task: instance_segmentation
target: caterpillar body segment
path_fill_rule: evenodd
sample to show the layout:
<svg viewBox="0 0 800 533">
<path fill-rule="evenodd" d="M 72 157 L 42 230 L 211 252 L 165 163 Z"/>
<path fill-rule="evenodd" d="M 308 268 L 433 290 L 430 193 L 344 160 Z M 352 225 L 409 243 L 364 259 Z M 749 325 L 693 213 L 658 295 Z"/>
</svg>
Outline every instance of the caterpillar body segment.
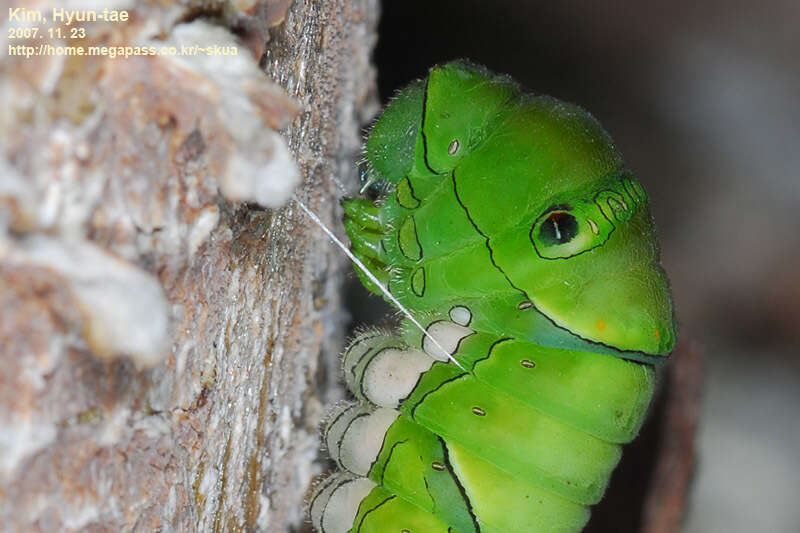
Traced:
<svg viewBox="0 0 800 533">
<path fill-rule="evenodd" d="M 331 476 L 322 482 L 312 497 L 309 508 L 312 523 L 316 530 L 327 533 L 386 533 L 386 531 L 440 533 L 459 533 L 459 532 L 418 507 L 391 493 L 367 479 L 339 473 Z"/>
<path fill-rule="evenodd" d="M 549 98 L 524 95 L 511 80 L 462 61 L 434 67 L 427 77 L 402 90 L 376 123 L 366 143 L 367 182 L 382 182 L 383 194 L 375 201 L 359 198 L 343 200 L 345 227 L 356 255 L 426 331 L 403 319 L 397 332 L 371 331 L 358 335 L 343 354 L 343 375 L 357 402 L 337 407 L 329 416 L 324 439 L 341 470 L 320 485 L 311 501 L 311 518 L 318 531 L 481 532 L 579 532 L 588 520 L 591 506 L 601 499 L 624 444 L 636 437 L 654 392 L 654 365 L 670 353 L 676 339 L 671 299 L 644 190 L 627 169 L 609 137 L 592 117 L 579 108 Z M 367 288 L 380 295 L 380 288 L 358 273 Z"/>
<path fill-rule="evenodd" d="M 580 338 L 624 352 L 623 357 L 636 358 L 635 354 L 662 355 L 670 353 L 675 340 L 671 301 L 664 271 L 658 261 L 658 247 L 645 193 L 600 125 L 582 109 L 547 97 L 524 95 L 512 81 L 460 61 L 433 68 L 421 87 L 408 94 L 414 105 L 403 102 L 403 92 L 384 112 L 397 132 L 416 132 L 413 157 L 386 140 L 388 128 L 381 117 L 374 127 L 384 141 L 366 144 L 370 179 L 388 183 L 390 191 L 376 203 L 384 235 L 382 240 L 391 291 L 407 307 L 419 310 L 440 309 L 457 297 L 484 297 L 515 293 L 526 298 L 555 325 Z M 353 230 L 350 238 L 358 239 L 359 231 Z M 391 166 L 391 175 L 380 171 Z"/>
<path fill-rule="evenodd" d="M 444 319 L 429 318 L 428 332 L 443 340 L 441 344 L 452 348 L 451 355 L 478 380 L 528 405 L 545 414 L 563 421 L 601 439 L 617 443 L 625 443 L 635 438 L 644 420 L 655 386 L 654 368 L 617 357 L 573 349 L 544 346 L 522 339 L 479 331 L 450 321 L 455 312 L 471 319 L 477 301 L 453 306 Z M 433 353 L 435 349 L 422 333 L 409 327 L 403 341 L 415 344 Z"/>
<path fill-rule="evenodd" d="M 582 504 L 592 504 L 599 500 L 610 475 L 620 456 L 620 445 L 596 437 L 523 402 L 449 363 L 429 359 L 429 368 L 403 366 L 403 360 L 411 354 L 421 353 L 400 344 L 390 347 L 391 338 L 376 336 L 353 344 L 345 355 L 345 374 L 351 367 L 347 363 L 355 353 L 361 362 L 350 386 L 356 396 L 383 407 L 395 407 L 412 421 L 476 454 L 481 455 L 501 469 L 543 488 Z M 335 424 L 329 426 L 326 439 L 331 450 L 336 447 L 330 443 L 330 435 L 343 425 L 334 417 Z M 353 431 L 361 430 L 363 423 L 352 423 Z M 381 403 L 384 398 L 390 398 L 392 403 Z"/>
<path fill-rule="evenodd" d="M 380 452 L 370 455 L 370 466 L 366 472 L 359 467 L 356 472 L 348 466 L 354 464 L 346 446 L 332 446 L 331 441 L 339 435 L 339 427 L 350 425 L 354 433 L 360 433 L 359 423 L 368 426 L 380 426 L 387 419 L 384 408 L 376 408 L 361 404 L 343 407 L 344 418 L 333 418 L 326 429 L 325 436 L 330 452 L 341 467 L 349 473 L 365 476 L 394 494 L 438 517 L 459 531 L 527 532 L 532 530 L 557 531 L 573 531 L 580 528 L 589 517 L 588 507 L 572 502 L 549 491 L 541 489 L 502 470 L 462 447 L 439 436 L 396 411 L 391 424 L 383 436 L 373 434 L 374 442 L 363 441 L 364 447 L 374 451 L 376 445 L 380 445 Z M 494 502 L 504 502 L 506 507 L 498 508 Z M 546 524 L 560 524 L 560 528 Z"/>
</svg>

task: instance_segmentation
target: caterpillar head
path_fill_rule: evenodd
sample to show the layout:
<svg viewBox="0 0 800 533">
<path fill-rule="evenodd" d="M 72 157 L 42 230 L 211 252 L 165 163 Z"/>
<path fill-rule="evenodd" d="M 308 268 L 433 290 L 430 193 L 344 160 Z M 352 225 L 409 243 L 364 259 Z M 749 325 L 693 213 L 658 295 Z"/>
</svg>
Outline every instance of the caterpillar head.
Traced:
<svg viewBox="0 0 800 533">
<path fill-rule="evenodd" d="M 487 244 L 489 265 L 515 290 L 523 292 L 536 308 L 556 325 L 578 337 L 622 350 L 659 354 L 670 353 L 675 340 L 672 305 L 666 276 L 659 263 L 659 251 L 645 191 L 625 166 L 612 141 L 595 119 L 578 107 L 549 98 L 525 95 L 509 80 L 461 61 L 433 68 L 425 82 L 410 87 L 386 112 L 367 143 L 368 155 L 383 179 L 396 182 L 408 179 L 421 203 L 447 180 L 458 203 L 471 224 Z M 470 272 L 463 273 L 464 284 L 471 283 Z M 449 282 L 455 291 L 459 289 L 457 280 Z M 389 128 L 402 134 L 385 135 Z M 409 120 L 418 113 L 422 119 Z"/>
<path fill-rule="evenodd" d="M 675 340 L 671 300 L 666 276 L 660 265 L 658 248 L 644 190 L 632 176 L 622 171 L 600 179 L 586 179 L 591 184 L 578 192 L 558 191 L 540 206 L 535 217 L 517 230 L 527 230 L 527 242 L 515 238 L 499 243 L 498 264 L 505 264 L 510 278 L 528 294 L 539 310 L 560 326 L 581 337 L 620 349 L 656 354 L 667 354 L 672 350 Z M 507 252 L 518 243 L 527 245 L 524 252 L 535 255 L 528 261 Z"/>
</svg>

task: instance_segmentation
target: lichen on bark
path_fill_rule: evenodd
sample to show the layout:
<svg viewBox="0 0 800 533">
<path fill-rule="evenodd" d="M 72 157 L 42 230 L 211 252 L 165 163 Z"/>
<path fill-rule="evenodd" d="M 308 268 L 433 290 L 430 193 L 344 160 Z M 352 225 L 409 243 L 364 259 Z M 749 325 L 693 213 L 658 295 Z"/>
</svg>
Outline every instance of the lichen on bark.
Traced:
<svg viewBox="0 0 800 533">
<path fill-rule="evenodd" d="M 249 201 L 246 170 L 267 167 L 281 148 L 291 157 L 270 170 L 278 177 L 296 163 L 302 182 L 297 193 L 333 227 L 338 216 L 339 183 L 353 184 L 362 127 L 375 110 L 374 73 L 369 63 L 378 11 L 376 0 L 295 1 L 290 7 L 283 1 L 186 4 L 115 2 L 133 15 L 126 25 L 88 24 L 85 46 L 170 42 L 188 28 L 236 44 L 246 60 L 236 72 L 206 68 L 165 57 L 4 57 L 0 66 L 0 93 L 7 104 L 0 115 L 0 364 L 0 520 L 10 530 L 212 530 L 285 531 L 302 526 L 304 497 L 319 467 L 317 426 L 325 403 L 337 397 L 335 359 L 343 334 L 338 288 L 345 267 L 342 258 L 294 206 L 269 210 Z M 167 324 L 167 350 L 154 346 L 155 358 L 143 365 L 121 342 L 103 355 L 86 331 L 93 317 L 75 282 L 83 274 L 29 252 L 30 239 L 87 248 L 105 255 L 99 264 L 120 264 L 162 287 Z M 108 293 L 112 305 L 126 307 L 135 296 Z M 91 283 L 118 279 L 101 267 Z M 127 326 L 132 336 L 140 325 L 134 316 Z M 253 136 L 254 124 L 263 126 L 263 135 Z"/>
</svg>

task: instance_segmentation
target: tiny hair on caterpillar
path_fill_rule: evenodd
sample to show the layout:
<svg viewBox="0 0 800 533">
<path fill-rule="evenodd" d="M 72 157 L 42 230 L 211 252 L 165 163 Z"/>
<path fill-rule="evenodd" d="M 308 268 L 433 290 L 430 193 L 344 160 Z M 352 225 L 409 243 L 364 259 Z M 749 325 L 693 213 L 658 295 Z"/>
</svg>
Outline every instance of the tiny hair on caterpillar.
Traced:
<svg viewBox="0 0 800 533">
<path fill-rule="evenodd" d="M 425 77 L 401 90 L 374 124 L 365 143 L 365 185 L 379 184 L 378 198 L 355 197 L 343 200 L 344 223 L 357 273 L 365 287 L 409 312 L 394 331 L 368 329 L 354 336 L 342 355 L 343 378 L 355 400 L 335 406 L 326 419 L 323 442 L 340 469 L 318 483 L 308 505 L 312 524 L 321 533 L 579 532 L 589 520 L 590 508 L 601 499 L 625 444 L 636 438 L 653 396 L 656 366 L 674 347 L 676 335 L 669 284 L 659 261 L 659 248 L 645 192 L 597 120 L 579 107 L 548 97 L 527 94 L 512 80 L 463 60 L 434 66 Z"/>
</svg>

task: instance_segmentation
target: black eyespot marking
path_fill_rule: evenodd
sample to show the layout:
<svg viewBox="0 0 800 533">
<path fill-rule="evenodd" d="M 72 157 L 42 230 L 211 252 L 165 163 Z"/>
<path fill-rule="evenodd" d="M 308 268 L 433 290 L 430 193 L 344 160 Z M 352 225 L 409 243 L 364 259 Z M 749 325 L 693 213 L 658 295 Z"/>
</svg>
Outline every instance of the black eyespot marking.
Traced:
<svg viewBox="0 0 800 533">
<path fill-rule="evenodd" d="M 539 233 L 539 237 L 542 243 L 546 245 L 552 245 L 565 244 L 571 241 L 578 233 L 578 223 L 575 217 L 568 213 L 562 211 L 558 211 L 550 214 L 540 226 Z"/>
</svg>

